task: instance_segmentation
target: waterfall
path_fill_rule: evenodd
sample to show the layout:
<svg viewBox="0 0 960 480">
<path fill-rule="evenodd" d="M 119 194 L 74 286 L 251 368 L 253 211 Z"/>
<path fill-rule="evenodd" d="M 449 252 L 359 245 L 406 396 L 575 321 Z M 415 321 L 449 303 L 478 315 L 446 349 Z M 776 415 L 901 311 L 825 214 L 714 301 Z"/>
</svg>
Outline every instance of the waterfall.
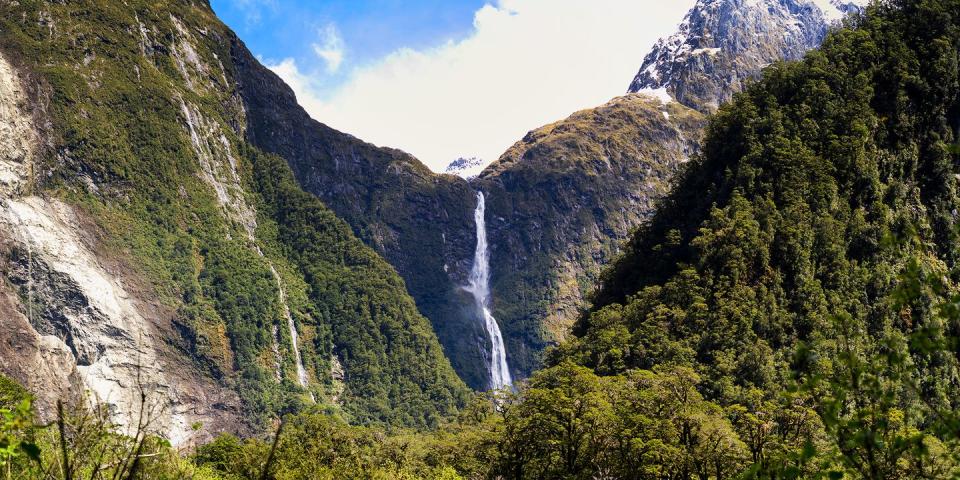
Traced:
<svg viewBox="0 0 960 480">
<path fill-rule="evenodd" d="M 282 380 L 282 356 L 279 349 L 280 341 L 280 334 L 278 326 L 275 323 L 272 327 L 272 335 L 273 337 L 272 350 L 274 358 L 274 371 L 276 380 L 279 384 Z"/>
<path fill-rule="evenodd" d="M 489 358 L 490 386 L 493 390 L 511 386 L 512 382 L 501 332 L 496 320 L 491 313 L 491 300 L 489 282 L 489 253 L 485 225 L 485 198 L 483 192 L 477 192 L 478 203 L 474 214 L 476 226 L 477 243 L 474 260 L 469 279 L 469 285 L 463 288 L 472 295 L 476 303 L 477 308 L 484 320 L 485 327 L 491 342 L 491 346 Z"/>
<path fill-rule="evenodd" d="M 308 376 L 303 364 L 298 344 L 299 339 L 295 323 L 290 312 L 287 302 L 286 294 L 279 274 L 271 262 L 270 269 L 276 281 L 279 291 L 279 300 L 283 309 L 284 316 L 287 321 L 297 370 L 297 376 L 298 382 L 303 389 L 308 389 Z M 315 399 L 311 391 L 311 399 Z"/>
</svg>

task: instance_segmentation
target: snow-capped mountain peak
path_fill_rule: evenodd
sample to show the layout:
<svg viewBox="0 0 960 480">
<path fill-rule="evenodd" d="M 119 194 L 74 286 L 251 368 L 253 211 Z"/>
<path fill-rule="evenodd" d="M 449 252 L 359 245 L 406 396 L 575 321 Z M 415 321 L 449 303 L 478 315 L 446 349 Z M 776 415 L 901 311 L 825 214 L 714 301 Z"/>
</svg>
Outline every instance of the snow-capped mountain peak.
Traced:
<svg viewBox="0 0 960 480">
<path fill-rule="evenodd" d="M 479 175 L 487 164 L 483 159 L 475 157 L 465 158 L 461 157 L 453 161 L 445 168 L 444 173 L 456 175 L 467 179 L 475 177 Z"/>
<path fill-rule="evenodd" d="M 744 82 L 757 76 L 763 67 L 775 61 L 798 59 L 807 51 L 818 46 L 832 26 L 867 4 L 869 0 L 699 0 L 684 18 L 676 33 L 659 41 L 645 58 L 629 89 L 629 93 L 648 93 L 662 99 L 665 93 L 672 99 L 701 111 L 712 111 L 742 88 Z"/>
</svg>

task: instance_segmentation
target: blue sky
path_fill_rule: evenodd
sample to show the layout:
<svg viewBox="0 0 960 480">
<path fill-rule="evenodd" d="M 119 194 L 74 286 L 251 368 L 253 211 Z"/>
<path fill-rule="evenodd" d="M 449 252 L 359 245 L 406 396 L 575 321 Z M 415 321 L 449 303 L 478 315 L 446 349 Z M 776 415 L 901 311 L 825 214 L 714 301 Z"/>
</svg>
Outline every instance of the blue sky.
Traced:
<svg viewBox="0 0 960 480">
<path fill-rule="evenodd" d="M 490 163 L 531 130 L 623 95 L 656 39 L 673 33 L 693 0 L 212 0 L 213 9 L 247 44 L 251 51 L 293 89 L 301 105 L 316 120 L 375 144 L 407 150 L 437 172 L 459 157 L 476 157 Z"/>
<path fill-rule="evenodd" d="M 212 0 L 212 7 L 219 17 L 238 33 L 252 51 L 269 64 L 291 57 L 301 69 L 318 74 L 323 73 L 325 89 L 331 90 L 344 80 L 352 67 L 370 63 L 402 48 L 422 49 L 461 39 L 473 31 L 474 13 L 485 4 L 483 0 Z M 328 61 L 316 53 L 315 44 L 323 48 L 331 39 L 331 35 L 339 38 L 342 61 L 333 72 L 328 70 Z"/>
</svg>

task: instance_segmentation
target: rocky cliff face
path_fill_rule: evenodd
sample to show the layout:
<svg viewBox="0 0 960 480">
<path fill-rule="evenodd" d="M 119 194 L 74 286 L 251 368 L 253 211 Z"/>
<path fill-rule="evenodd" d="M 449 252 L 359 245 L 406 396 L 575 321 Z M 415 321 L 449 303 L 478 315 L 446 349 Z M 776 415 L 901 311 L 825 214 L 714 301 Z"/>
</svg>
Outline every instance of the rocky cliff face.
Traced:
<svg viewBox="0 0 960 480">
<path fill-rule="evenodd" d="M 37 392 L 41 411 L 49 413 L 54 400 L 83 397 L 108 407 L 112 420 L 123 428 L 149 408 L 156 431 L 178 444 L 226 430 L 261 428 L 274 414 L 319 402 L 357 422 L 425 426 L 455 411 L 467 392 L 445 359 L 427 320 L 419 314 L 395 271 L 353 235 L 346 225 L 313 197 L 298 188 L 287 165 L 244 141 L 248 119 L 234 57 L 255 61 L 204 2 L 149 2 L 78 1 L 74 2 L 0 2 L 0 351 L 0 371 Z M 140 403 L 140 391 L 148 392 L 148 404 Z"/>
<path fill-rule="evenodd" d="M 96 237 L 96 227 L 66 202 L 37 193 L 34 177 L 40 153 L 44 148 L 37 121 L 43 121 L 45 113 L 33 107 L 39 99 L 27 97 L 23 78 L 7 60 L 0 55 L 0 216 L 0 249 L 4 274 L 0 288 L 4 347 L 3 371 L 38 394 L 41 414 L 50 415 L 55 400 L 70 400 L 87 391 L 95 401 L 109 406 L 114 422 L 125 427 L 143 408 L 155 411 L 155 426 L 177 445 L 192 437 L 191 424 L 207 421 L 216 430 L 239 428 L 237 397 L 201 374 L 188 360 L 177 356 L 165 339 L 173 337 L 173 330 L 152 293 L 137 289 L 135 274 L 122 260 L 95 253 L 103 250 Z M 149 394 L 145 404 L 139 396 L 145 392 Z"/>
<path fill-rule="evenodd" d="M 675 34 L 659 41 L 645 58 L 639 72 L 629 87 L 630 92 L 650 92 L 661 96 L 668 95 L 683 104 L 704 112 L 712 112 L 743 88 L 745 83 L 756 78 L 764 67 L 779 60 L 797 60 L 807 51 L 819 45 L 831 26 L 866 4 L 867 0 L 700 0 L 685 17 Z"/>
</svg>

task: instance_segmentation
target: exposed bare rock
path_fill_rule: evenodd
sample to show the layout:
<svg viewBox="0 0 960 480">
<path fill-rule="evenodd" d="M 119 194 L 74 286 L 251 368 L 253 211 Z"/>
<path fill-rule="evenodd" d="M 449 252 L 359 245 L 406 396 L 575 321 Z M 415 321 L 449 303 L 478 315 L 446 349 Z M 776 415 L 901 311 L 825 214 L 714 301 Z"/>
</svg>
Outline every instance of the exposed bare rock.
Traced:
<svg viewBox="0 0 960 480">
<path fill-rule="evenodd" d="M 29 322 L 26 314 L 28 309 L 20 301 L 10 285 L 4 282 L 0 284 L 0 325 L 4 331 L 0 338 L 0 371 L 12 378 L 30 391 L 36 396 L 35 405 L 41 418 L 50 419 L 55 413 L 54 406 L 58 400 L 76 398 L 83 390 L 82 382 L 76 369 L 76 360 L 68 346 L 59 338 L 53 335 L 40 335 Z"/>
<path fill-rule="evenodd" d="M 38 140 L 35 131 L 32 127 L 26 103 L 27 99 L 23 87 L 10 63 L 0 55 L 0 194 L 10 194 L 20 191 L 28 180 L 32 169 L 33 154 L 38 144 Z"/>
<path fill-rule="evenodd" d="M 104 266 L 113 263 L 93 247 L 92 234 L 72 206 L 56 199 L 20 194 L 31 177 L 36 136 L 25 107 L 28 101 L 12 66 L 0 55 L 0 122 L 4 149 L 0 162 L 4 180 L 0 194 L 0 238 L 3 242 L 7 268 L 6 279 L 14 285 L 16 294 L 9 288 L 0 289 L 0 344 L 12 353 L 0 365 L 5 373 L 18 379 L 39 396 L 41 412 L 50 413 L 52 402 L 65 396 L 79 394 L 108 407 L 113 422 L 124 428 L 134 423 L 142 407 L 151 410 L 157 432 L 166 436 L 175 444 L 182 444 L 199 434 L 191 426 L 198 421 L 218 425 L 237 423 L 228 411 L 236 409 L 236 399 L 191 369 L 188 359 L 174 357 L 165 339 L 170 337 L 160 314 L 152 307 L 149 292 L 130 293 L 121 271 Z M 147 392 L 147 405 L 141 403 L 140 392 Z"/>
</svg>

